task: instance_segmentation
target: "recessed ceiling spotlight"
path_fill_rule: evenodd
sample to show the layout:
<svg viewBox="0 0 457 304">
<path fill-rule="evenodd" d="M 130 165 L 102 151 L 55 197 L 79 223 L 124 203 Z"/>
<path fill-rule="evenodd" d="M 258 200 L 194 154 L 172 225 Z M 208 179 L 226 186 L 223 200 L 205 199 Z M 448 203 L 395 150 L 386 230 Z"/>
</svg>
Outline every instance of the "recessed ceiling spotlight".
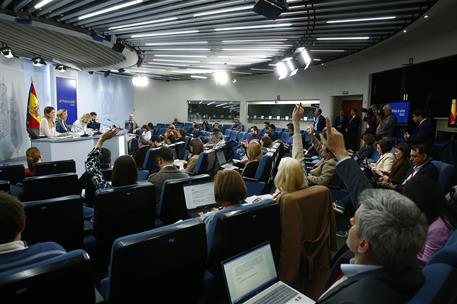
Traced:
<svg viewBox="0 0 457 304">
<path fill-rule="evenodd" d="M 39 57 L 40 56 L 36 56 L 31 59 L 31 60 L 34 66 L 41 67 L 45 65 L 46 65 L 46 63 L 43 58 Z"/>
<path fill-rule="evenodd" d="M 55 69 L 59 72 L 61 73 L 65 73 L 67 69 L 66 68 L 64 65 L 60 64 L 58 64 Z"/>
<path fill-rule="evenodd" d="M 14 57 L 13 53 L 12 52 L 11 48 L 7 47 L 9 46 L 5 46 L 1 48 L 0 51 L 5 58 L 10 59 Z"/>
</svg>

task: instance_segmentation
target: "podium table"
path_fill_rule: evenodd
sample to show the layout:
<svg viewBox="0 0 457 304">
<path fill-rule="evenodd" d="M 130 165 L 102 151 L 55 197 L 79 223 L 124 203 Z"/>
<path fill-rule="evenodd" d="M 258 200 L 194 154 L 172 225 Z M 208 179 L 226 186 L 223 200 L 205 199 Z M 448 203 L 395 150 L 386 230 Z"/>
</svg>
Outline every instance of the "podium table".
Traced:
<svg viewBox="0 0 457 304">
<path fill-rule="evenodd" d="M 85 171 L 85 163 L 88 154 L 95 146 L 99 138 L 99 134 L 95 136 L 67 138 L 44 138 L 32 140 L 31 144 L 39 149 L 42 155 L 43 161 L 54 161 L 72 159 L 76 162 L 76 172 L 80 177 Z M 111 151 L 112 164 L 119 156 L 127 154 L 127 130 L 122 130 L 114 137 L 109 140 L 105 141 L 103 146 Z"/>
</svg>

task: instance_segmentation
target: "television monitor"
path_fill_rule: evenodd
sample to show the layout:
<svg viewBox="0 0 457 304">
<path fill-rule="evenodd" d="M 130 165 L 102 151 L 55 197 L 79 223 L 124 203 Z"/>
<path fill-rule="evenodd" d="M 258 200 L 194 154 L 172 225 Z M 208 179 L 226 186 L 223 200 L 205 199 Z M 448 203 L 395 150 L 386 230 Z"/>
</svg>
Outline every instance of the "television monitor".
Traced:
<svg viewBox="0 0 457 304">
<path fill-rule="evenodd" d="M 388 105 L 390 105 L 392 109 L 392 112 L 395 116 L 397 120 L 397 124 L 402 125 L 407 125 L 409 121 L 409 105 L 410 105 L 409 101 L 402 101 L 400 102 L 389 102 Z"/>
</svg>

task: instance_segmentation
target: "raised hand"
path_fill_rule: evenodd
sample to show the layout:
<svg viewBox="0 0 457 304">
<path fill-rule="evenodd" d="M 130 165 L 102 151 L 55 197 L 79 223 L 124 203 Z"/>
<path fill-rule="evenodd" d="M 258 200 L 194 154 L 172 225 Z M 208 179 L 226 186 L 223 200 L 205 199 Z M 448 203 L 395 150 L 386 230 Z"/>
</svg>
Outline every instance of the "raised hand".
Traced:
<svg viewBox="0 0 457 304">
<path fill-rule="evenodd" d="M 349 156 L 349 154 L 345 147 L 344 136 L 334 128 L 333 128 L 330 120 L 327 116 L 326 121 L 326 128 L 327 136 L 326 138 L 322 137 L 321 137 L 323 142 L 326 146 L 335 156 L 338 160 L 339 160 L 345 157 Z"/>
</svg>

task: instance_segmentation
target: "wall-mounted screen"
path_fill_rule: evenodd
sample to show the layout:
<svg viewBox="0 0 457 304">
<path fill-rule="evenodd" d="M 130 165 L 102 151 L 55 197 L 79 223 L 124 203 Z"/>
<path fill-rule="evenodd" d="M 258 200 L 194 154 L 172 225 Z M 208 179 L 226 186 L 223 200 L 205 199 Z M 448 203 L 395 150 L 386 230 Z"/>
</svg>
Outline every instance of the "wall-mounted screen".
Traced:
<svg viewBox="0 0 457 304">
<path fill-rule="evenodd" d="M 303 121 L 313 121 L 314 117 L 315 110 L 320 107 L 320 100 L 294 100 L 292 101 L 247 101 L 248 121 L 290 121 L 292 112 L 295 105 L 301 103 L 303 106 L 305 111 Z"/>
<path fill-rule="evenodd" d="M 188 100 L 188 121 L 195 121 L 199 122 L 205 120 L 216 121 L 228 120 L 232 120 L 235 118 L 239 118 L 240 114 L 240 101 L 226 101 L 204 100 Z"/>
<path fill-rule="evenodd" d="M 400 102 L 391 102 L 387 103 L 392 107 L 392 112 L 395 116 L 397 120 L 397 124 L 403 125 L 407 125 L 409 120 L 409 105 L 410 105 L 409 101 L 404 101 Z"/>
</svg>

